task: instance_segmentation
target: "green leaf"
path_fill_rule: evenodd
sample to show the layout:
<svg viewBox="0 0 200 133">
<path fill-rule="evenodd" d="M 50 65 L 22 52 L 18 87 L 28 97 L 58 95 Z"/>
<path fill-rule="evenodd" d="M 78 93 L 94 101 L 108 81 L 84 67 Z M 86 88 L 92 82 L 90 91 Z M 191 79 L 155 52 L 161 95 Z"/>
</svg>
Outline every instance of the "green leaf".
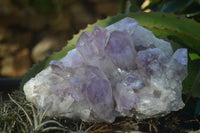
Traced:
<svg viewBox="0 0 200 133">
<path fill-rule="evenodd" d="M 76 47 L 75 46 L 77 40 L 83 31 L 92 31 L 92 30 L 96 24 L 102 27 L 105 27 L 118 21 L 126 17 L 131 17 L 137 20 L 140 26 L 142 26 L 150 30 L 158 37 L 166 39 L 171 40 L 173 41 L 172 46 L 174 50 L 181 47 L 185 47 L 189 49 L 189 52 L 194 53 L 200 54 L 200 24 L 192 20 L 184 18 L 185 17 L 177 16 L 172 14 L 158 13 L 133 13 L 131 14 L 125 14 L 127 15 L 122 14 L 112 17 L 108 17 L 107 19 L 98 21 L 94 24 L 93 25 L 89 25 L 86 29 L 82 30 L 70 40 L 65 48 L 59 52 L 52 55 L 44 60 L 33 66 L 25 76 L 21 84 L 20 88 L 21 92 L 23 89 L 23 85 L 32 77 L 33 77 L 42 70 L 48 66 L 50 61 L 53 60 L 58 60 L 65 56 L 69 50 L 70 50 Z M 190 92 L 190 90 L 199 68 L 200 68 L 200 64 L 197 60 L 193 61 L 189 60 L 188 72 L 189 74 L 183 84 L 184 87 L 183 92 L 185 93 Z M 196 88 L 193 89 L 196 91 L 193 91 L 195 95 L 200 96 L 200 89 Z"/>
<path fill-rule="evenodd" d="M 171 0 L 169 1 L 163 6 L 161 10 L 167 13 L 175 12 L 183 10 L 187 7 L 191 5 L 192 4 L 194 0 Z"/>
<path fill-rule="evenodd" d="M 199 60 L 200 58 L 200 56 L 198 54 L 194 53 L 189 53 L 189 56 L 191 60 Z"/>
<path fill-rule="evenodd" d="M 183 81 L 183 89 L 184 87 L 183 91 L 186 95 L 187 94 L 191 95 L 195 97 L 200 97 L 200 60 L 195 60 L 193 61 L 189 60 L 188 65 L 188 74 L 187 78 Z"/>
</svg>

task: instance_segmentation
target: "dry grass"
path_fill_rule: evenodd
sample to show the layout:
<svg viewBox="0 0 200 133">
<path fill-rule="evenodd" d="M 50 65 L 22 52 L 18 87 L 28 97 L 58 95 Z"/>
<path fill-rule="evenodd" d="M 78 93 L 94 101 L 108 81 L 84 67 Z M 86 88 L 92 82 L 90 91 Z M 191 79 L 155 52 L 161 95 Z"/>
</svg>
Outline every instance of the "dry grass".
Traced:
<svg viewBox="0 0 200 133">
<path fill-rule="evenodd" d="M 32 103 L 28 102 L 23 95 L 24 94 L 19 94 L 19 91 L 14 91 L 9 97 L 11 98 L 6 101 L 0 103 L 0 131 L 5 132 L 25 133 L 30 132 L 30 133 L 47 132 L 51 133 L 56 131 L 61 133 L 66 132 L 131 132 L 135 131 L 150 132 L 165 132 L 163 131 L 172 132 L 185 132 L 192 131 L 196 130 L 200 128 L 200 124 L 199 119 L 195 118 L 186 112 L 187 111 L 182 110 L 178 112 L 174 112 L 164 117 L 157 119 L 138 120 L 134 118 L 126 117 L 120 117 L 116 119 L 114 123 L 105 123 L 85 122 L 78 119 L 60 118 L 53 116 L 47 117 L 45 116 L 46 110 L 41 110 L 34 107 Z"/>
</svg>

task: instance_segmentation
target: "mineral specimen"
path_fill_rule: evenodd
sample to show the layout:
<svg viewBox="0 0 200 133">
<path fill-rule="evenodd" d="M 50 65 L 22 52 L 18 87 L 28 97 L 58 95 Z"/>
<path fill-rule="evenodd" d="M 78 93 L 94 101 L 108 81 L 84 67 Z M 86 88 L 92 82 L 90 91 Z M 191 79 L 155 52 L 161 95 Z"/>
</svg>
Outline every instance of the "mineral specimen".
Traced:
<svg viewBox="0 0 200 133">
<path fill-rule="evenodd" d="M 137 21 L 131 18 L 126 18 L 122 20 L 105 28 L 105 29 L 98 26 L 95 26 L 92 32 L 83 32 L 76 44 L 76 48 L 68 52 L 68 53 L 65 57 L 58 61 L 51 61 L 49 67 L 42 71 L 24 85 L 24 90 L 27 100 L 32 101 L 38 108 L 47 109 L 47 115 L 57 114 L 59 116 L 65 116 L 71 118 L 79 118 L 86 121 L 91 121 L 102 122 L 100 121 L 113 122 L 117 116 L 135 116 L 139 119 L 141 119 L 164 116 L 172 111 L 176 111 L 183 108 L 184 106 L 181 95 L 182 89 L 182 82 L 187 75 L 187 49 L 182 48 L 177 50 L 173 53 L 170 43 L 155 37 L 152 32 L 137 25 Z"/>
</svg>

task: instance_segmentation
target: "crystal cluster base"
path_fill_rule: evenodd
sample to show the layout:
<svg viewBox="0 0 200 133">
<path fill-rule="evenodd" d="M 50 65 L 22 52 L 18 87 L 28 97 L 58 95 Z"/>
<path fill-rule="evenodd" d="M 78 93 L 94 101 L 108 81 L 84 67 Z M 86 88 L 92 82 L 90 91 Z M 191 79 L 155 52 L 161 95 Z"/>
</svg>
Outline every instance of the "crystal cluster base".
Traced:
<svg viewBox="0 0 200 133">
<path fill-rule="evenodd" d="M 170 43 L 155 37 L 152 32 L 138 25 L 136 20 L 130 18 L 126 18 L 105 28 L 95 26 L 92 32 L 83 32 L 76 44 L 76 48 L 68 52 L 68 54 L 59 61 L 51 61 L 49 67 L 42 71 L 24 85 L 24 90 L 27 100 L 33 102 L 38 108 L 47 109 L 47 115 L 51 115 L 55 114 L 59 116 L 65 116 L 71 118 L 79 118 L 85 121 L 108 122 L 113 122 L 117 116 L 135 116 L 139 119 L 141 119 L 164 116 L 172 111 L 176 111 L 183 108 L 184 104 L 182 101 L 182 82 L 187 75 L 187 49 L 182 48 L 177 50 L 173 53 Z"/>
</svg>

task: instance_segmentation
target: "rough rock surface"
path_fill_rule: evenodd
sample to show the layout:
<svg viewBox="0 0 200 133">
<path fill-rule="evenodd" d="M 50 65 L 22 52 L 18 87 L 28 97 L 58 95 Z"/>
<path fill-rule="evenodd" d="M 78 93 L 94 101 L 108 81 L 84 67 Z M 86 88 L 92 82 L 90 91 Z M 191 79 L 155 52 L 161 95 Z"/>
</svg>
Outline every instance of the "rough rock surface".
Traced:
<svg viewBox="0 0 200 133">
<path fill-rule="evenodd" d="M 135 116 L 139 119 L 141 119 L 164 116 L 172 111 L 176 111 L 184 107 L 184 103 L 182 101 L 182 82 L 187 75 L 187 49 L 182 48 L 177 50 L 173 53 L 170 43 L 155 37 L 152 32 L 147 30 L 142 27 L 137 25 L 137 21 L 131 18 L 126 18 L 122 20 L 105 28 L 105 29 L 98 26 L 95 26 L 92 32 L 84 32 L 77 41 L 76 48 L 68 52 L 68 53 L 65 57 L 58 61 L 51 61 L 49 67 L 38 74 L 24 85 L 24 90 L 27 100 L 31 101 L 37 106 L 44 109 L 48 108 L 47 113 L 49 115 L 55 114 L 62 116 L 77 118 L 88 121 L 99 121 L 113 122 L 116 116 Z"/>
</svg>

